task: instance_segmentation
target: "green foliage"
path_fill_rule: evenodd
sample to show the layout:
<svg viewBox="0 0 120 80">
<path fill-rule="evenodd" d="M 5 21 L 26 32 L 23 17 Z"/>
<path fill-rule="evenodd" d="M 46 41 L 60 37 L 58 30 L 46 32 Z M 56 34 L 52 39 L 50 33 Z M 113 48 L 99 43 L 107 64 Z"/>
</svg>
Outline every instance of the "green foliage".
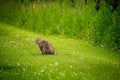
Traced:
<svg viewBox="0 0 120 80">
<path fill-rule="evenodd" d="M 120 40 L 119 39 L 120 35 L 119 32 L 120 34 L 120 29 L 119 25 L 120 21 L 119 19 L 120 19 L 119 15 L 117 11 L 113 12 L 109 9 L 107 8 L 105 8 L 101 10 L 97 13 L 99 14 L 97 15 L 93 18 L 92 23 L 90 26 L 89 31 L 89 38 L 91 42 L 91 43 L 96 44 L 100 44 L 102 48 L 103 47 L 107 47 L 112 48 L 116 50 L 118 49 L 119 51 L 120 47 L 120 42 L 119 44 Z"/>
<path fill-rule="evenodd" d="M 46 34 L 49 35 L 53 34 L 66 35 L 73 38 L 80 39 L 85 39 L 89 42 L 96 45 L 101 45 L 102 47 L 106 47 L 111 48 L 116 50 L 120 50 L 120 38 L 119 40 L 120 34 L 120 27 L 119 29 L 120 23 L 120 6 L 118 5 L 116 9 L 113 12 L 111 6 L 107 4 L 104 0 L 101 1 L 99 5 L 99 9 L 98 13 L 95 9 L 95 5 L 97 4 L 93 1 L 95 0 L 87 0 L 87 4 L 85 4 L 84 0 L 24 0 L 26 1 L 18 0 L 10 0 L 9 2 L 5 0 L 1 0 L 0 6 L 0 21 L 15 25 L 20 28 L 26 29 L 32 31 L 42 34 Z"/>
</svg>

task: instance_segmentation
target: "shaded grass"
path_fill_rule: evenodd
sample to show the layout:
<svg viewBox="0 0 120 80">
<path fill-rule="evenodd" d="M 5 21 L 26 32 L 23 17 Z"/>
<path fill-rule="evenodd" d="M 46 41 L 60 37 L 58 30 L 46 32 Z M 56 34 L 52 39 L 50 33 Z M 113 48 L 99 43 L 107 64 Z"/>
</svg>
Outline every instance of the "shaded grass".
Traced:
<svg viewBox="0 0 120 80">
<path fill-rule="evenodd" d="M 93 47 L 89 45 L 85 42 L 80 40 L 71 39 L 65 36 L 45 35 L 39 34 L 39 35 L 32 32 L 25 31 L 21 29 L 13 28 L 12 26 L 4 24 L 5 23 L 0 23 L 0 79 L 3 80 L 52 80 L 120 80 L 120 57 L 119 53 L 101 48 L 97 47 Z M 45 39 L 50 41 L 54 46 L 57 53 L 57 55 L 42 55 L 34 42 L 34 39 L 39 36 Z"/>
</svg>

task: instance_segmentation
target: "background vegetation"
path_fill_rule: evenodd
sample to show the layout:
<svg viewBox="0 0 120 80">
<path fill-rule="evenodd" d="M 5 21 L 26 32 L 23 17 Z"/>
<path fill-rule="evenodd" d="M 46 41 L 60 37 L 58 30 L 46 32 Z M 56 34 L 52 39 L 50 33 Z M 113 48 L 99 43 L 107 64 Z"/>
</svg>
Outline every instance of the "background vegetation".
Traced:
<svg viewBox="0 0 120 80">
<path fill-rule="evenodd" d="M 119 51 L 120 49 L 120 1 L 118 0 L 8 0 L 0 0 L 0 21 L 14 25 L 17 27 L 26 29 L 32 31 L 40 33 L 49 35 L 54 34 L 66 35 L 73 38 L 78 39 L 84 39 L 91 43 L 95 45 L 99 45 L 102 47 L 110 48 Z"/>
</svg>

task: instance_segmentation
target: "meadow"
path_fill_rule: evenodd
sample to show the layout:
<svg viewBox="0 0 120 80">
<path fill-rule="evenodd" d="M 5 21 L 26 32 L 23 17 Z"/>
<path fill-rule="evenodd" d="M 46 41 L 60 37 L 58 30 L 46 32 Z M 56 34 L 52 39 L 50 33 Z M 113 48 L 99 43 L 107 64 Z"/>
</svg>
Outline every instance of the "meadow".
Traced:
<svg viewBox="0 0 120 80">
<path fill-rule="evenodd" d="M 3 80 L 120 80 L 120 57 L 119 53 L 115 52 L 115 51 L 102 48 L 98 46 L 94 47 L 90 45 L 85 41 L 82 40 L 72 39 L 68 37 L 59 35 L 46 35 L 40 34 L 13 27 L 15 26 L 8 25 L 4 23 L 0 23 L 0 79 Z M 55 55 L 42 55 L 34 41 L 35 37 L 41 37 L 51 42 L 54 46 L 57 54 Z"/>
<path fill-rule="evenodd" d="M 0 80 L 120 80 L 120 0 L 0 0 Z M 35 38 L 40 37 L 52 43 L 56 51 L 56 55 L 42 55 L 38 47 L 35 43 Z"/>
</svg>

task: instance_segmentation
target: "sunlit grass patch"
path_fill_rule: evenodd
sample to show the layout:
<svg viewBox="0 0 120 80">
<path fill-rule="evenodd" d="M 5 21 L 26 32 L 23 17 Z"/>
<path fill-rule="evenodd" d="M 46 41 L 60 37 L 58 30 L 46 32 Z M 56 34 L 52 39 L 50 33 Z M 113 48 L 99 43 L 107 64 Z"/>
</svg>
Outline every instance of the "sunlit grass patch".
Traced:
<svg viewBox="0 0 120 80">
<path fill-rule="evenodd" d="M 118 80 L 120 79 L 119 75 L 120 75 L 120 57 L 119 53 L 109 50 L 97 47 L 91 47 L 93 46 L 87 44 L 87 42 L 79 40 L 72 39 L 65 36 L 45 35 L 39 34 L 39 35 L 32 32 L 30 32 L 20 29 L 15 28 L 11 26 L 1 23 L 0 26 L 0 79 L 3 80 L 10 80 L 8 79 L 15 80 L 19 79 L 22 80 L 97 80 Z M 57 54 L 55 55 L 42 55 L 40 51 L 34 41 L 35 37 L 41 37 L 51 42 L 55 48 Z"/>
</svg>

